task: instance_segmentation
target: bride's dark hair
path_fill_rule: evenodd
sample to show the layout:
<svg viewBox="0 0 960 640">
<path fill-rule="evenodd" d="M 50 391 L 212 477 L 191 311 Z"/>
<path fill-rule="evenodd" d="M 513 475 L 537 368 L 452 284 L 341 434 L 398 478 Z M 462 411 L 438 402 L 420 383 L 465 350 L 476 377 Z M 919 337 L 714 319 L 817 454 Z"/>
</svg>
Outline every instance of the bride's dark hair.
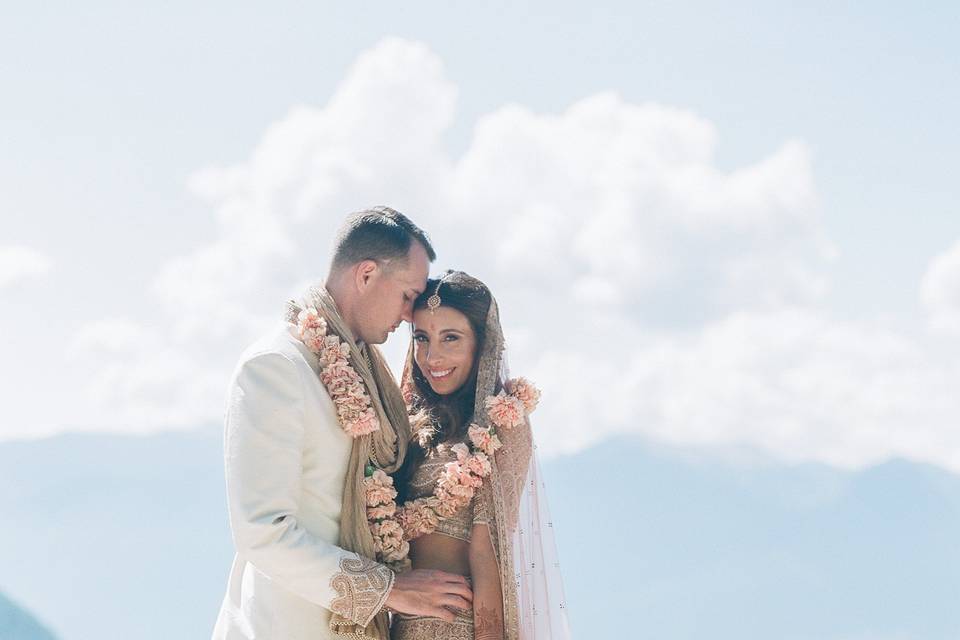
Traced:
<svg viewBox="0 0 960 640">
<path fill-rule="evenodd" d="M 462 386 L 451 394 L 442 395 L 435 393 L 413 357 L 409 363 L 412 382 L 412 397 L 410 401 L 411 427 L 414 436 L 401 469 L 396 474 L 401 503 L 406 496 L 405 487 L 412 474 L 425 458 L 425 444 L 427 440 L 433 443 L 463 441 L 473 417 L 478 367 L 486 336 L 486 321 L 492 298 L 490 291 L 481 281 L 461 271 L 447 271 L 441 278 L 428 280 L 425 291 L 415 300 L 414 311 L 427 308 L 427 301 L 437 290 L 437 285 L 442 281 L 439 291 L 442 306 L 454 309 L 464 314 L 475 334 L 475 353 L 470 374 Z"/>
</svg>

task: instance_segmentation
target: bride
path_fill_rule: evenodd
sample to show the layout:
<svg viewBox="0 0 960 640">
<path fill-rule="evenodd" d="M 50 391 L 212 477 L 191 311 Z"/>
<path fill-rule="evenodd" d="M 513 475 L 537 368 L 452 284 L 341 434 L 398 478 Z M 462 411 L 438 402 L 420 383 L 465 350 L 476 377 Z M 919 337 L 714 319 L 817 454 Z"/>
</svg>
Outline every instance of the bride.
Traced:
<svg viewBox="0 0 960 640">
<path fill-rule="evenodd" d="M 569 638 L 559 569 L 542 481 L 539 475 L 528 415 L 535 408 L 540 392 L 525 378 L 507 378 L 503 338 L 495 299 L 482 282 L 462 272 L 448 271 L 442 278 L 430 280 L 414 306 L 412 338 L 401 386 L 408 405 L 415 437 L 402 468 L 395 475 L 399 521 L 409 542 L 409 556 L 414 569 L 435 569 L 466 576 L 473 585 L 473 611 L 456 611 L 453 623 L 436 618 L 394 614 L 391 637 L 395 640 L 506 638 L 510 640 L 557 639 Z"/>
</svg>

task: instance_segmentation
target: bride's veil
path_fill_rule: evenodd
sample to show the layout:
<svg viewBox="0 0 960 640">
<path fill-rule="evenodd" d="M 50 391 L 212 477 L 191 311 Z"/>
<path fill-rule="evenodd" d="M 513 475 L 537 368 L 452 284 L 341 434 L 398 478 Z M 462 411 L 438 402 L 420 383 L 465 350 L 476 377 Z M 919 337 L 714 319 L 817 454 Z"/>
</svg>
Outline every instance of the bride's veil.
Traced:
<svg viewBox="0 0 960 640">
<path fill-rule="evenodd" d="M 566 606 L 552 522 L 548 512 L 545 487 L 538 463 L 529 420 L 510 430 L 499 429 L 497 433 L 503 445 L 492 458 L 493 469 L 476 498 L 488 501 L 488 508 L 494 516 L 489 524 L 490 534 L 499 565 L 503 598 L 505 637 L 509 640 L 565 640 L 570 637 L 566 613 Z M 485 398 L 496 394 L 509 379 L 505 345 L 496 301 L 492 297 L 487 315 L 484 342 L 478 365 L 476 396 L 473 421 L 482 426 L 489 426 Z M 403 376 L 404 393 L 412 387 L 413 347 L 411 343 Z"/>
</svg>

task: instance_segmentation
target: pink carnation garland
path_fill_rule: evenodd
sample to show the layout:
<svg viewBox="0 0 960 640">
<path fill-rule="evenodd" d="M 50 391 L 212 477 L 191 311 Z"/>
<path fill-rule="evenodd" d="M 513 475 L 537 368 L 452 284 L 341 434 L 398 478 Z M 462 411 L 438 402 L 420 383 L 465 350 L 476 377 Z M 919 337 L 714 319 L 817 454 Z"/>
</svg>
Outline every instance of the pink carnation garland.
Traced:
<svg viewBox="0 0 960 640">
<path fill-rule="evenodd" d="M 485 405 L 491 425 L 485 428 L 473 423 L 468 428 L 469 446 L 463 442 L 450 447 L 458 459 L 446 464 L 437 481 L 437 487 L 433 495 L 409 501 L 400 508 L 397 518 L 402 526 L 405 539 L 410 540 L 436 531 L 440 518 L 449 518 L 460 509 L 468 505 L 483 482 L 492 472 L 491 457 L 503 446 L 497 434 L 497 428 L 509 430 L 522 424 L 528 415 L 535 409 L 541 393 L 525 378 L 517 378 L 506 383 L 506 392 L 486 398 Z"/>
<path fill-rule="evenodd" d="M 327 334 L 328 328 L 325 319 L 311 306 L 298 313 L 298 330 L 300 338 L 307 347 L 318 356 L 321 369 L 319 377 L 333 399 L 342 428 L 350 436 L 355 438 L 377 431 L 380 427 L 380 423 L 360 376 L 349 363 L 349 345 L 344 342 L 335 334 Z"/>
<path fill-rule="evenodd" d="M 380 430 L 380 423 L 362 379 L 349 362 L 350 347 L 335 334 L 329 334 L 326 320 L 311 306 L 298 313 L 297 326 L 299 338 L 318 358 L 321 369 L 319 377 L 333 400 L 341 427 L 348 436 L 355 438 Z M 365 471 L 364 485 L 367 517 L 377 556 L 392 567 L 399 570 L 406 567 L 409 545 L 403 535 L 403 530 L 397 518 L 396 491 L 393 486 L 393 479 L 382 470 L 368 465 Z"/>
</svg>

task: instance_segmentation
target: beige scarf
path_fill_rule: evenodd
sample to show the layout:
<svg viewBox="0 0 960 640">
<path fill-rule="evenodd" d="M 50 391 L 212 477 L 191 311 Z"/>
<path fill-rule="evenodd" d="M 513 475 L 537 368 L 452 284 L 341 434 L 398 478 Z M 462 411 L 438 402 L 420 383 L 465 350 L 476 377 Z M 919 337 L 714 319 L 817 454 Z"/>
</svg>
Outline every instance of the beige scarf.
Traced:
<svg viewBox="0 0 960 640">
<path fill-rule="evenodd" d="M 381 425 L 380 431 L 353 439 L 342 500 L 339 546 L 369 559 L 376 559 L 373 539 L 366 516 L 366 502 L 363 484 L 366 465 L 370 462 L 389 474 L 395 472 L 403 462 L 410 437 L 410 427 L 406 409 L 399 389 L 380 351 L 363 343 L 359 344 L 342 318 L 334 300 L 325 287 L 312 287 L 304 296 L 303 305 L 294 301 L 287 302 L 287 321 L 296 324 L 297 316 L 304 306 L 312 306 L 326 319 L 328 330 L 336 333 L 350 348 L 350 363 L 363 380 Z M 386 612 L 380 612 L 365 629 L 337 614 L 332 614 L 331 629 L 338 634 L 362 638 L 369 637 L 381 640 L 389 640 L 389 622 Z"/>
</svg>

